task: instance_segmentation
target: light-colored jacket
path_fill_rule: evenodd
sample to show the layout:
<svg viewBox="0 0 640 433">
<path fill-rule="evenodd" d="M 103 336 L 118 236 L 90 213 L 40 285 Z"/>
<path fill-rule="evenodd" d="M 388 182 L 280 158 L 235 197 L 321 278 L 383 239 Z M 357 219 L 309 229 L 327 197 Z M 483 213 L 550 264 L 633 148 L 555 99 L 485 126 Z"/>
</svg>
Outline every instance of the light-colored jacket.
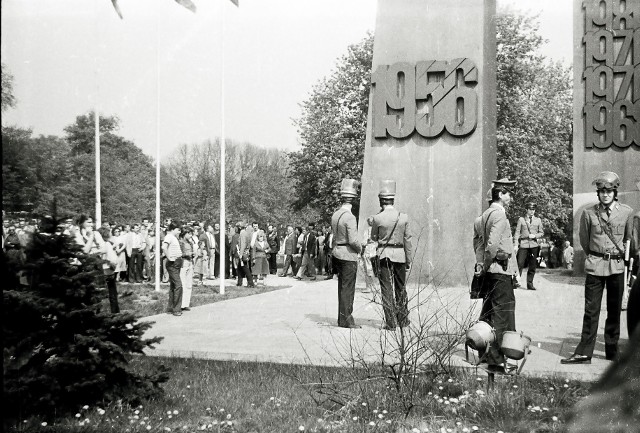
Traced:
<svg viewBox="0 0 640 433">
<path fill-rule="evenodd" d="M 484 247 L 484 269 L 489 273 L 510 275 L 514 275 L 517 265 L 515 259 L 513 240 L 510 225 L 503 207 L 496 203 L 492 203 L 482 216 L 483 236 L 485 244 Z M 508 257 L 508 265 L 506 270 L 496 262 L 496 257 L 499 253 Z"/>
<path fill-rule="evenodd" d="M 483 218 L 480 216 L 474 220 L 474 225 L 473 246 L 476 259 L 476 263 L 483 264 L 484 262 L 484 237 L 483 233 L 484 229 L 482 225 Z"/>
<path fill-rule="evenodd" d="M 529 222 L 529 215 L 518 219 L 514 237 L 514 244 L 522 248 L 535 248 L 539 246 L 538 240 L 544 236 L 544 230 L 542 220 L 535 216 L 531 216 L 531 222 Z M 531 234 L 535 235 L 535 239 L 530 239 L 529 236 Z"/>
<path fill-rule="evenodd" d="M 586 255 L 585 264 L 585 273 L 597 276 L 607 276 L 624 272 L 624 261 L 616 259 L 605 260 L 605 258 L 594 255 L 591 253 L 602 254 L 620 255 L 619 251 L 603 229 L 601 223 L 607 224 L 611 229 L 611 233 L 618 246 L 624 250 L 624 244 L 629 232 L 627 226 L 632 209 L 628 206 L 615 201 L 611 206 L 611 214 L 608 218 L 604 206 L 599 203 L 585 209 L 581 215 L 579 233 L 580 243 Z"/>
<path fill-rule="evenodd" d="M 377 254 L 380 259 L 387 258 L 393 262 L 411 264 L 413 251 L 411 235 L 409 225 L 408 215 L 400 212 L 391 206 L 387 206 L 383 211 L 373 216 L 371 235 L 372 241 L 378 241 Z"/>
<path fill-rule="evenodd" d="M 334 235 L 334 246 L 332 254 L 335 258 L 346 261 L 357 261 L 361 253 L 362 245 L 359 239 L 356 219 L 351 210 L 343 206 L 336 211 L 332 216 L 331 222 Z"/>
</svg>

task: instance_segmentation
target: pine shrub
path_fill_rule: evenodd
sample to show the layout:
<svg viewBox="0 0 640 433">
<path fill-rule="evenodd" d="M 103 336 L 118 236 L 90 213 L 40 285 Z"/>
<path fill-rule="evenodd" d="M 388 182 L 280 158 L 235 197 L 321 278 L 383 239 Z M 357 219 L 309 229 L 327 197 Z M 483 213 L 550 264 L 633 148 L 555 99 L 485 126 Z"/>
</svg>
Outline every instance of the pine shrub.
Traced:
<svg viewBox="0 0 640 433">
<path fill-rule="evenodd" d="M 133 315 L 127 312 L 114 314 L 100 306 L 107 294 L 105 289 L 98 288 L 96 284 L 101 276 L 101 260 L 97 257 L 84 254 L 71 237 L 60 233 L 56 219 L 48 218 L 43 220 L 40 232 L 33 235 L 25 251 L 24 262 L 3 263 L 6 285 L 3 292 L 4 308 L 3 316 L 4 354 L 3 366 L 4 382 L 5 419 L 23 419 L 31 415 L 46 417 L 65 415 L 84 405 L 118 399 L 135 402 L 162 392 L 160 384 L 168 379 L 167 369 L 161 366 L 157 370 L 142 374 L 134 373 L 129 364 L 132 357 L 159 342 L 161 338 L 143 339 L 144 331 L 151 326 L 151 322 L 137 322 Z M 26 278 L 19 279 L 19 272 L 25 273 Z"/>
</svg>

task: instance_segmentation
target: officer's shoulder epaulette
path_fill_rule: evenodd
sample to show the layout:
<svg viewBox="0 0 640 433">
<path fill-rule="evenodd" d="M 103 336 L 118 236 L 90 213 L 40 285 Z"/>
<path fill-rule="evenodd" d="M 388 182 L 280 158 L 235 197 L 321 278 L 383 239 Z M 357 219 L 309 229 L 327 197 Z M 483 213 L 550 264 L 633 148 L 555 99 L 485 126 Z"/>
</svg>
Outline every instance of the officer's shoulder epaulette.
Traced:
<svg viewBox="0 0 640 433">
<path fill-rule="evenodd" d="M 623 209 L 631 211 L 634 209 L 630 207 L 630 206 L 623 203 L 617 202 L 618 205 Z"/>
</svg>

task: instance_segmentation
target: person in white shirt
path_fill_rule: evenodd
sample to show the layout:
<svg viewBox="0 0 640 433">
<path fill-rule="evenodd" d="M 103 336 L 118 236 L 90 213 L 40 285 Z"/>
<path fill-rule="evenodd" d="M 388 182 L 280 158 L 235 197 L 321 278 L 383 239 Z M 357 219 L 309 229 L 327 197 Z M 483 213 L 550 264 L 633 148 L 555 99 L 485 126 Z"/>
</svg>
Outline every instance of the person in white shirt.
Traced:
<svg viewBox="0 0 640 433">
<path fill-rule="evenodd" d="M 129 241 L 127 245 L 127 248 L 129 256 L 129 283 L 142 283 L 142 276 L 144 260 L 144 250 L 146 246 L 146 236 L 140 232 L 140 224 L 134 224 L 132 231 L 129 235 Z"/>
<path fill-rule="evenodd" d="M 179 226 L 172 222 L 168 226 L 166 235 L 163 241 L 162 246 L 163 251 L 167 260 L 166 266 L 170 284 L 167 313 L 177 316 L 181 316 L 182 296 L 182 286 L 180 273 L 182 266 L 182 251 L 178 237 L 180 230 Z"/>
</svg>

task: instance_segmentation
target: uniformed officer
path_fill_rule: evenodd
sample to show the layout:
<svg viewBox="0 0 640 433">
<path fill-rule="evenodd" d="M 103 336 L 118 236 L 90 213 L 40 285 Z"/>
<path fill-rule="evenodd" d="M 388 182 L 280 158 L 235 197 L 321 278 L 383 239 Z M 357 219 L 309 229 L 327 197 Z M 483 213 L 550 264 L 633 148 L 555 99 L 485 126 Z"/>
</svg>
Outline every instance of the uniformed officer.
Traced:
<svg viewBox="0 0 640 433">
<path fill-rule="evenodd" d="M 386 324 L 383 329 L 392 331 L 396 326 L 405 327 L 410 324 L 408 309 L 408 301 L 406 289 L 406 272 L 410 269 L 413 251 L 412 246 L 408 215 L 400 212 L 393 207 L 396 193 L 396 182 L 392 180 L 382 180 L 380 184 L 379 200 L 382 211 L 372 217 L 371 239 L 378 242 L 377 253 L 379 260 L 379 273 L 378 277 L 380 282 L 383 306 Z"/>
<path fill-rule="evenodd" d="M 580 243 L 586 255 L 585 264 L 586 279 L 585 284 L 585 309 L 581 339 L 573 355 L 560 361 L 564 364 L 590 363 L 595 345 L 602 299 L 605 286 L 607 290 L 607 318 L 605 324 L 605 351 L 606 359 L 611 360 L 617 358 L 620 327 L 621 306 L 624 286 L 624 245 L 629 217 L 632 211 L 630 207 L 617 202 L 617 194 L 620 181 L 618 175 L 608 170 L 599 174 L 593 182 L 597 189 L 598 203 L 585 209 L 581 216 L 579 232 Z"/>
<path fill-rule="evenodd" d="M 635 332 L 640 332 L 640 209 L 630 218 L 627 227 L 628 237 L 630 241 L 630 258 L 634 259 L 633 268 L 628 270 L 635 278 L 629 293 L 627 308 L 627 324 L 628 334 L 630 339 Z M 640 191 L 640 174 L 636 178 L 636 187 Z"/>
<path fill-rule="evenodd" d="M 517 256 L 518 272 L 521 277 L 524 266 L 528 266 L 527 279 L 527 290 L 536 290 L 533 284 L 537 263 L 537 259 L 540 251 L 540 247 L 538 240 L 544 236 L 544 231 L 541 219 L 535 216 L 536 204 L 532 202 L 527 204 L 526 209 L 526 216 L 522 217 L 518 219 L 514 237 L 514 245 L 517 250 Z"/>
<path fill-rule="evenodd" d="M 503 178 L 493 182 L 491 193 L 491 204 L 482 216 L 484 251 L 483 269 L 486 273 L 485 282 L 487 289 L 487 293 L 484 299 L 481 316 L 494 327 L 496 335 L 495 341 L 490 346 L 485 356 L 490 370 L 503 371 L 507 368 L 504 355 L 501 350 L 501 344 L 504 331 L 515 331 L 515 300 L 513 282 L 513 277 L 517 267 L 515 259 L 513 240 L 510 226 L 505 210 L 512 200 L 512 195 L 516 182 Z"/>
<path fill-rule="evenodd" d="M 351 211 L 353 201 L 357 195 L 358 181 L 351 179 L 343 179 L 341 184 L 340 193 L 342 206 L 332 214 L 331 224 L 334 235 L 333 240 L 332 263 L 334 270 L 338 275 L 338 299 L 339 303 L 338 320 L 338 326 L 346 328 L 360 328 L 355 322 L 352 315 L 357 271 L 357 262 L 362 251 L 362 246 L 358 234 L 356 218 Z"/>
</svg>

